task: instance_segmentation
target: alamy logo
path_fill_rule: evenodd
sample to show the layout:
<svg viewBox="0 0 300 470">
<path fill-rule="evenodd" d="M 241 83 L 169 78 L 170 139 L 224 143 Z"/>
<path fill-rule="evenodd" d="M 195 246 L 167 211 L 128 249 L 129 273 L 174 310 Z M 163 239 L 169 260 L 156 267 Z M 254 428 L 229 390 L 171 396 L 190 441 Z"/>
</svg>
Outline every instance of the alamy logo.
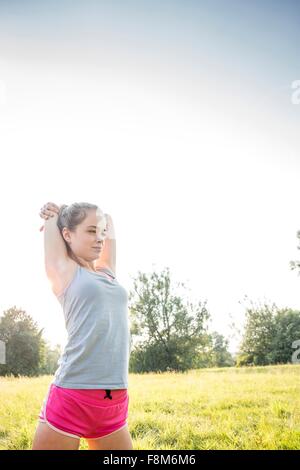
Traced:
<svg viewBox="0 0 300 470">
<path fill-rule="evenodd" d="M 291 88 L 295 90 L 292 94 L 291 100 L 292 104 L 300 104 L 300 80 L 296 80 L 292 82 Z"/>
<path fill-rule="evenodd" d="M 300 363 L 300 358 L 298 358 L 298 355 L 300 355 L 300 347 L 292 354 L 292 359 L 291 359 L 294 364 Z M 300 345 L 300 339 L 295 341 L 292 344 L 292 348 L 295 348 Z"/>
<path fill-rule="evenodd" d="M 0 364 L 6 364 L 6 343 L 4 341 L 0 340 Z"/>
</svg>

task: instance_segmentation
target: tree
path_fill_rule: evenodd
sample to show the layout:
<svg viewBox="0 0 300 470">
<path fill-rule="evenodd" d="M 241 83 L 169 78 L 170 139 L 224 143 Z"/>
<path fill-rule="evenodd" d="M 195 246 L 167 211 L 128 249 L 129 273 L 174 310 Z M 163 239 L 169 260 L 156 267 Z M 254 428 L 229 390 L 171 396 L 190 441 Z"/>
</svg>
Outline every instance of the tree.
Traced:
<svg viewBox="0 0 300 470">
<path fill-rule="evenodd" d="M 56 370 L 58 367 L 58 361 L 60 357 L 61 353 L 61 345 L 58 344 L 52 349 L 47 342 L 45 342 L 44 351 L 44 359 L 42 364 L 41 362 L 39 373 L 41 374 L 45 374 L 49 375 L 54 374 Z"/>
<path fill-rule="evenodd" d="M 255 306 L 253 302 L 251 302 L 251 306 L 246 309 L 246 321 L 244 333 L 237 360 L 237 365 L 244 365 L 248 364 L 255 365 L 265 365 L 270 363 L 272 350 L 274 341 L 274 336 L 276 331 L 275 322 L 275 315 L 277 308 L 275 304 L 270 306 L 266 304 Z"/>
<path fill-rule="evenodd" d="M 131 335 L 133 339 L 138 338 L 135 349 L 131 352 L 130 367 L 131 372 L 178 370 L 183 371 L 197 366 L 198 356 L 208 343 L 208 337 L 206 323 L 210 316 L 206 308 L 206 302 L 195 305 L 188 301 L 185 303 L 179 295 L 172 295 L 169 269 L 167 268 L 160 275 L 154 272 L 148 276 L 140 272 L 134 282 L 133 291 L 129 293 L 129 305 L 132 321 Z M 179 284 L 184 287 L 183 283 Z"/>
<path fill-rule="evenodd" d="M 293 342 L 300 339 L 300 311 L 294 311 L 291 309 L 282 309 L 277 312 L 275 319 L 276 330 L 272 347 L 272 363 L 290 363 L 294 350 L 292 346 Z"/>
<path fill-rule="evenodd" d="M 6 354 L 6 364 L 0 364 L 0 375 L 6 375 L 11 374 L 15 376 L 23 375 L 28 376 L 38 375 L 41 362 L 43 361 L 43 344 L 42 333 L 43 329 L 39 330 L 37 323 L 33 321 L 32 317 L 22 310 L 18 310 L 15 306 L 5 311 L 0 320 L 0 339 L 5 342 Z"/>
<path fill-rule="evenodd" d="M 210 353 L 211 367 L 228 367 L 234 365 L 234 360 L 231 354 L 228 350 L 229 341 L 222 335 L 215 331 L 211 335 L 211 348 Z"/>
<path fill-rule="evenodd" d="M 300 312 L 286 308 L 280 309 L 273 303 L 271 306 L 266 304 L 258 306 L 253 306 L 246 311 L 246 321 L 244 333 L 237 360 L 237 365 L 262 365 L 284 363 L 290 363 L 294 350 L 292 346 L 293 342 L 300 339 Z"/>
</svg>

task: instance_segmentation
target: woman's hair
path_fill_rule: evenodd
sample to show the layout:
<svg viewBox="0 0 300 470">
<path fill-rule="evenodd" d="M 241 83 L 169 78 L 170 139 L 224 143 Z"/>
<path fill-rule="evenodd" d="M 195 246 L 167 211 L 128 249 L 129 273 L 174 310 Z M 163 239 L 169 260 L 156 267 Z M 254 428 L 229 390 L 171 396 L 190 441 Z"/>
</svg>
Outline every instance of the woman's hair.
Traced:
<svg viewBox="0 0 300 470">
<path fill-rule="evenodd" d="M 73 252 L 70 246 L 63 236 L 62 232 L 64 227 L 65 227 L 72 232 L 76 231 L 77 226 L 83 222 L 87 216 L 87 210 L 96 210 L 100 208 L 97 205 L 84 202 L 74 203 L 69 206 L 64 204 L 60 206 L 59 212 L 58 214 L 57 225 L 59 229 L 66 246 L 68 256 L 81 266 L 84 267 L 84 266 L 79 260 Z"/>
</svg>

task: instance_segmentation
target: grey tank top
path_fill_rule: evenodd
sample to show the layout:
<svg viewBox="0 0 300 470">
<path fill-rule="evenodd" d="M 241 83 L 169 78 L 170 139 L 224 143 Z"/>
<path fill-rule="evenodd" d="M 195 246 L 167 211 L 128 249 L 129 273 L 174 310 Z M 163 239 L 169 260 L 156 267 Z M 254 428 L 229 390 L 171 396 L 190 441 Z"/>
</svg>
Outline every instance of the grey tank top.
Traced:
<svg viewBox="0 0 300 470">
<path fill-rule="evenodd" d="M 113 278 L 108 277 L 100 272 L 92 272 L 78 264 L 73 278 L 63 292 L 56 296 L 63 309 L 68 338 L 65 348 L 58 362 L 59 366 L 55 373 L 53 384 L 64 388 L 85 389 L 123 389 L 128 388 L 128 371 L 130 351 L 130 333 L 128 313 L 128 297 L 127 292 L 119 283 L 111 270 L 107 268 L 99 268 L 105 273 L 109 274 Z"/>
</svg>

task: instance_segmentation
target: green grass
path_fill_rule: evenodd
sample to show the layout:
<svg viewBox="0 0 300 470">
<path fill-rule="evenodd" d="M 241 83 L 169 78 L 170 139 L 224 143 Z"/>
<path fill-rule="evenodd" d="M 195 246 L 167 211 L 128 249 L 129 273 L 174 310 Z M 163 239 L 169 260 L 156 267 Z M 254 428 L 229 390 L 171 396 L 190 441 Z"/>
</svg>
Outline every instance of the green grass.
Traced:
<svg viewBox="0 0 300 470">
<path fill-rule="evenodd" d="M 129 374 L 129 409 L 128 422 L 134 449 L 193 449 L 300 449 L 300 365 L 284 365 L 278 366 L 240 368 L 206 369 L 194 370 L 187 373 L 137 374 Z M 0 377 L 0 449 L 31 449 L 32 441 L 37 423 L 37 418 L 48 387 L 53 378 L 51 375 L 35 378 L 10 378 Z M 79 449 L 87 449 L 87 442 L 82 438 Z"/>
</svg>

